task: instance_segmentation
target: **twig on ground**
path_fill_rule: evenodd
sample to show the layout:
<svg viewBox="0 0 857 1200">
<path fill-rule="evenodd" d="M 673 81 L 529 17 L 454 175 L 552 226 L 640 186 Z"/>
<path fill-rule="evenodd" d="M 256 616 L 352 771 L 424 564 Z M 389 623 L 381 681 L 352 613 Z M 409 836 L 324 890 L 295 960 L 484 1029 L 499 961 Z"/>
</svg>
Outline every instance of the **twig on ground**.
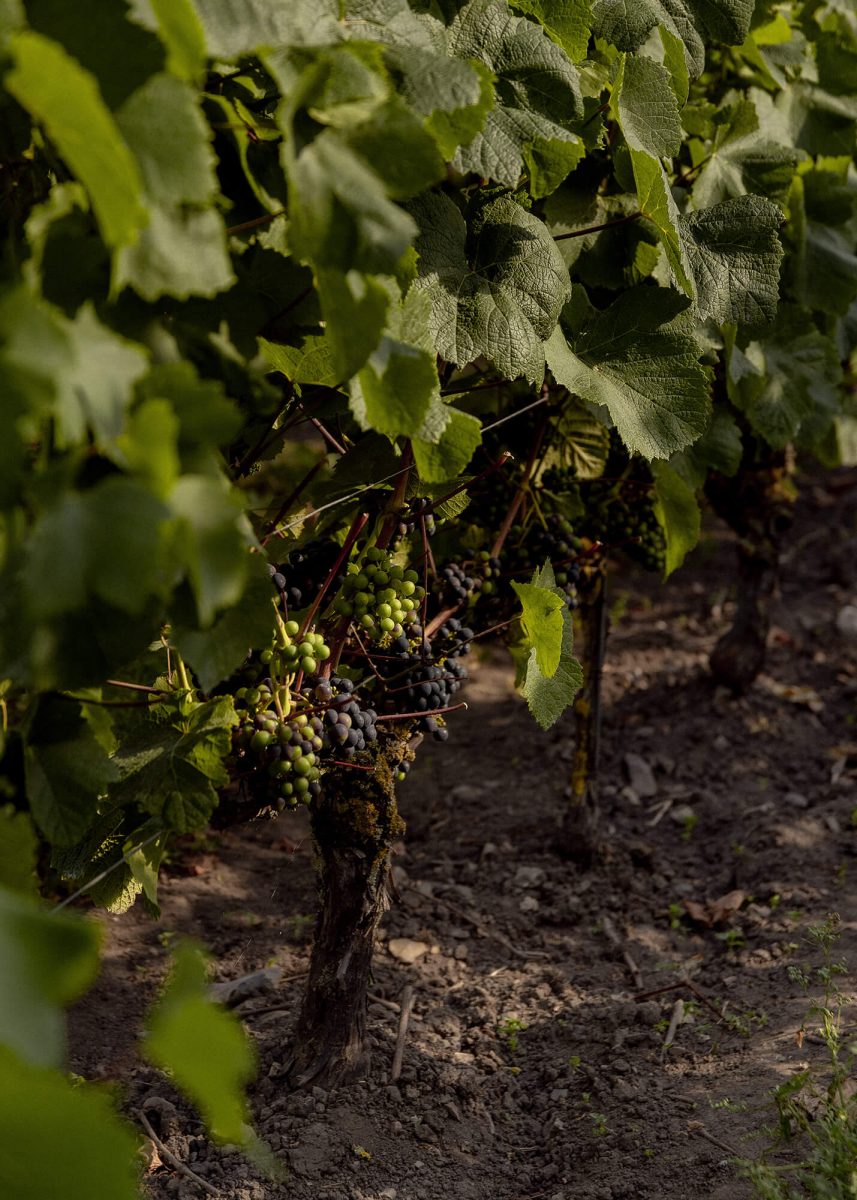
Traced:
<svg viewBox="0 0 857 1200">
<path fill-rule="evenodd" d="M 396 1083 L 401 1075 L 405 1044 L 409 1022 L 414 1001 L 414 988 L 410 985 L 406 985 L 402 993 L 401 1006 L 397 1036 L 390 1077 L 391 1083 Z"/>
<path fill-rule="evenodd" d="M 674 1042 L 677 1031 L 684 1019 L 684 1001 L 680 998 L 675 1001 L 669 1024 L 661 1051 L 661 1062 L 665 1057 L 667 1052 Z"/>
<path fill-rule="evenodd" d="M 182 1175 L 199 1185 L 208 1193 L 216 1196 L 220 1193 L 214 1186 L 197 1174 L 171 1152 L 155 1132 L 149 1120 L 141 1110 L 136 1110 L 136 1115 L 147 1135 L 157 1148 L 162 1159 Z"/>
<path fill-rule="evenodd" d="M 647 991 L 637 993 L 634 998 L 637 1003 L 682 988 L 687 989 L 722 1022 L 725 1012 L 725 1005 L 722 1011 L 717 1008 L 691 980 L 684 978 L 675 983 Z"/>
<path fill-rule="evenodd" d="M 642 974 L 635 960 L 625 946 L 612 921 L 607 915 L 602 914 L 600 921 L 603 932 L 608 939 L 620 952 L 636 987 L 641 990 L 644 986 Z"/>
<path fill-rule="evenodd" d="M 285 1002 L 263 1007 L 253 1009 L 242 1012 L 239 1009 L 237 1014 L 242 1020 L 246 1018 L 263 1015 L 274 1012 L 283 1011 L 292 1007 L 292 1003 Z M 300 972 L 283 978 L 279 982 L 280 985 L 298 980 L 306 977 L 309 972 L 308 968 Z"/>
<path fill-rule="evenodd" d="M 740 1153 L 730 1146 L 720 1140 L 710 1133 L 700 1122 L 691 1121 L 687 1123 L 689 1131 L 698 1135 L 729 1155 L 734 1158 L 741 1158 Z"/>
</svg>

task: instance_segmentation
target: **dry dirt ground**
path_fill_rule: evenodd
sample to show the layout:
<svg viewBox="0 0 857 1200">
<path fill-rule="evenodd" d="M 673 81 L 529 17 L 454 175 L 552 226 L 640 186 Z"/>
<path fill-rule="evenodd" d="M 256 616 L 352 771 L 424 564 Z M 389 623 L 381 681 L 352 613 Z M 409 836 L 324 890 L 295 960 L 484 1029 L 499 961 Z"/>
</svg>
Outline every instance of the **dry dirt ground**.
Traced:
<svg viewBox="0 0 857 1200">
<path fill-rule="evenodd" d="M 154 923 L 141 911 L 107 919 L 107 955 L 101 982 L 71 1017 L 72 1067 L 86 1077 L 119 1080 L 130 1114 L 142 1106 L 167 1146 L 226 1200 L 629 1200 L 640 1198 L 742 1200 L 750 1195 L 731 1158 L 757 1155 L 770 1089 L 822 1052 L 810 1038 L 797 1044 L 808 997 L 789 976 L 788 966 L 819 963 L 806 931 L 834 910 L 843 918 L 839 954 L 857 968 L 853 811 L 857 805 L 857 644 L 837 631 L 836 616 L 857 594 L 857 480 L 841 477 L 807 484 L 787 556 L 765 677 L 741 700 L 716 690 L 706 672 L 707 653 L 728 621 L 733 562 L 728 537 L 714 526 L 690 562 L 666 588 L 622 567 L 613 576 L 602 761 L 603 859 L 588 873 L 566 863 L 552 849 L 570 759 L 570 725 L 541 735 L 511 690 L 507 665 L 498 651 L 475 665 L 467 695 L 471 711 L 453 723 L 451 741 L 423 752 L 400 796 L 409 831 L 394 863 L 397 892 L 378 945 L 369 1022 L 374 1061 L 366 1081 L 335 1093 L 288 1094 L 280 1080 L 308 956 L 315 899 L 311 852 L 305 819 L 294 815 L 221 834 L 175 858 L 163 881 L 163 917 Z M 169 941 L 189 933 L 210 946 L 221 981 L 276 964 L 284 974 L 273 993 L 246 1001 L 240 1009 L 258 1049 L 261 1069 L 250 1094 L 257 1128 L 284 1166 L 283 1178 L 271 1182 L 237 1153 L 209 1144 L 196 1116 L 136 1054 L 134 1034 L 163 977 Z M 202 1187 L 155 1159 L 145 1184 L 153 1199 L 204 1197 Z M 389 1082 L 402 990 L 410 984 L 416 996 L 398 1084 Z M 425 951 L 410 965 L 391 954 L 391 940 L 423 942 Z M 671 1047 L 664 1043 L 677 998 L 686 1004 Z M 629 781 L 628 754 L 643 759 Z"/>
</svg>

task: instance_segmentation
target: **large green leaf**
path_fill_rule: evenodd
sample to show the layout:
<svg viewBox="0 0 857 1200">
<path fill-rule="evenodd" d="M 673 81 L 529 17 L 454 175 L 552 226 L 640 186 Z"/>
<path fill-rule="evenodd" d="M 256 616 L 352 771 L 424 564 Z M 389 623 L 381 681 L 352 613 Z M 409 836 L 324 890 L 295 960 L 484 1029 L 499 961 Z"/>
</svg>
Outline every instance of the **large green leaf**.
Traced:
<svg viewBox="0 0 857 1200">
<path fill-rule="evenodd" d="M 420 198 L 411 208 L 421 230 L 417 243 L 420 274 L 415 286 L 426 291 L 432 304 L 430 327 L 440 357 L 461 366 L 484 354 L 508 379 L 523 375 L 539 381 L 544 367 L 543 341 L 550 335 L 570 290 L 567 269 L 544 224 L 507 197 L 500 197 L 481 208 L 468 226 L 453 202 L 441 193 Z"/>
<path fill-rule="evenodd" d="M 421 480 L 431 483 L 443 482 L 457 478 L 468 466 L 482 439 L 481 423 L 476 417 L 451 407 L 446 407 L 442 431 L 435 442 L 417 438 L 411 440 L 414 458 Z"/>
<path fill-rule="evenodd" d="M 496 75 L 496 103 L 487 116 L 483 130 L 457 153 L 455 163 L 461 169 L 515 187 L 521 174 L 525 148 L 536 141 L 576 141 L 570 127 L 584 115 L 577 72 L 564 51 L 551 40 L 540 26 L 523 18 L 513 16 L 504 0 L 472 0 L 459 11 L 449 30 L 449 49 L 459 58 L 480 60 Z"/>
<path fill-rule="evenodd" d="M 99 799 L 118 776 L 117 767 L 107 755 L 81 712 L 79 704 L 56 697 L 42 696 L 32 716 L 25 753 L 25 765 L 27 796 L 33 816 L 44 836 L 55 845 L 69 845 L 81 839 L 97 812 Z"/>
<path fill-rule="evenodd" d="M 172 75 L 155 75 L 131 95 L 116 115 L 120 127 L 141 168 L 151 215 L 149 224 L 135 244 L 121 251 L 116 265 L 115 280 L 117 287 L 129 284 L 146 299 L 155 300 L 164 294 L 184 298 L 192 295 L 211 296 L 228 288 L 235 279 L 226 245 L 226 229 L 222 218 L 213 206 L 218 187 L 209 130 L 190 86 Z"/>
<path fill-rule="evenodd" d="M 656 26 L 662 25 L 683 41 L 694 76 L 701 74 L 705 60 L 704 43 L 711 41 L 740 45 L 748 35 L 755 0 L 594 0 L 592 25 L 595 35 L 611 42 L 621 50 L 630 51 L 638 49 Z"/>
<path fill-rule="evenodd" d="M 710 411 L 708 374 L 698 361 L 698 348 L 692 338 L 668 327 L 677 310 L 674 295 L 661 289 L 639 288 L 627 292 L 568 341 L 559 326 L 545 346 L 548 365 L 559 383 L 589 402 L 604 405 L 627 447 L 650 458 L 666 458 L 692 443 L 707 427 Z"/>
<path fill-rule="evenodd" d="M 592 0 L 511 0 L 511 6 L 518 11 L 535 17 L 564 49 L 572 62 L 577 62 L 586 57 L 590 33 Z"/>
<path fill-rule="evenodd" d="M 8 294 L 0 305 L 0 328 L 5 338 L 3 361 L 7 374 L 7 388 L 22 387 L 30 407 L 47 409 L 55 418 L 55 440 L 60 448 L 82 443 L 90 430 L 99 448 L 108 448 L 122 431 L 125 415 L 132 401 L 134 384 L 146 373 L 148 361 L 143 349 L 119 336 L 99 322 L 90 303 L 83 306 L 72 321 L 19 288 Z"/>
<path fill-rule="evenodd" d="M 256 1062 L 252 1044 L 235 1018 L 207 998 L 206 958 L 194 944 L 184 942 L 176 949 L 172 972 L 162 999 L 149 1018 L 148 1034 L 143 1045 L 145 1057 L 170 1074 L 176 1085 L 200 1110 L 212 1134 L 219 1140 L 235 1144 L 246 1143 L 253 1134 L 247 1123 L 248 1111 L 244 1088 L 254 1075 Z"/>
<path fill-rule="evenodd" d="M 652 59 L 645 56 L 622 55 L 611 98 L 611 109 L 620 126 L 626 141 L 631 148 L 660 158 L 677 154 L 681 146 L 682 132 L 678 106 L 668 71 Z"/>
<path fill-rule="evenodd" d="M 791 225 L 789 230 L 795 249 L 791 272 L 791 285 L 796 298 L 805 306 L 836 315 L 844 315 L 857 295 L 857 186 L 854 182 L 852 160 L 843 156 L 835 159 L 821 159 L 812 168 L 801 171 L 794 180 L 789 202 Z"/>
<path fill-rule="evenodd" d="M 691 190 L 695 207 L 704 208 L 724 200 L 750 193 L 781 200 L 786 197 L 798 158 L 798 152 L 790 146 L 781 143 L 761 129 L 756 104 L 749 100 L 740 100 L 718 115 L 714 141 Z"/>
<path fill-rule="evenodd" d="M 406 212 L 389 199 L 383 181 L 356 154 L 337 131 L 328 128 L 295 155 L 288 168 L 290 187 L 290 241 L 295 253 L 315 266 L 345 272 L 355 270 L 370 273 L 391 273 L 416 233 L 413 221 Z"/>
<path fill-rule="evenodd" d="M 512 586 L 521 604 L 522 611 L 520 619 L 527 646 L 535 655 L 536 664 L 541 675 L 549 679 L 554 675 L 560 663 L 563 635 L 563 613 L 566 607 L 562 594 L 552 583 L 544 584 L 535 581 L 527 584 L 513 581 Z"/>
<path fill-rule="evenodd" d="M 15 1200 L 46 1200 L 56 1196 L 68 1200 L 137 1200 L 140 1194 L 138 1183 L 138 1142 L 132 1129 L 121 1121 L 106 1091 L 78 1082 L 72 1083 L 63 1073 L 27 1063 L 7 1049 L 0 1047 L 0 1194 Z"/>
<path fill-rule="evenodd" d="M 210 54 L 228 60 L 270 47 L 326 45 L 342 36 L 340 21 L 340 5 L 338 0 L 193 0 L 201 20 Z"/>
<path fill-rule="evenodd" d="M 710 318 L 722 324 L 761 325 L 774 320 L 779 297 L 779 271 L 783 253 L 778 234 L 783 212 L 774 203 L 761 197 L 744 195 L 681 218 L 681 234 L 686 257 L 695 285 L 697 310 L 703 318 Z"/>
<path fill-rule="evenodd" d="M 176 75 L 191 82 L 198 82 L 204 70 L 206 58 L 205 32 L 192 0 L 150 0 L 156 23 L 156 28 L 168 52 L 167 66 Z"/>
<path fill-rule="evenodd" d="M 535 645 L 530 646 L 521 688 L 531 713 L 543 730 L 552 726 L 572 703 L 583 682 L 582 668 L 573 655 L 573 628 L 571 616 L 563 600 L 561 591 L 555 587 L 554 573 L 549 563 L 534 574 L 532 585 L 539 591 L 546 591 L 559 601 L 559 606 L 549 619 L 551 624 L 548 666 L 556 664 L 550 675 L 541 670 L 539 651 Z M 559 617 L 559 637 L 557 637 L 556 617 Z"/>
<path fill-rule="evenodd" d="M 665 578 L 681 565 L 687 554 L 698 542 L 701 524 L 701 513 L 694 491 L 677 472 L 664 462 L 657 461 L 651 464 L 655 484 L 654 497 L 654 512 L 663 530 L 665 542 Z"/>
<path fill-rule="evenodd" d="M 780 448 L 796 438 L 803 424 L 821 412 L 831 418 L 839 410 L 842 372 L 834 345 L 817 327 L 810 314 L 785 305 L 781 310 L 775 328 L 758 341 L 751 342 L 744 351 L 733 350 L 730 360 L 730 394 L 733 401 L 744 413 L 752 426 L 772 446 Z"/>
<path fill-rule="evenodd" d="M 52 914 L 30 899 L 0 886 L 0 1049 L 7 1047 L 31 1063 L 42 1067 L 62 1065 L 65 1057 L 65 1026 L 63 1009 L 85 992 L 96 976 L 99 964 L 100 927 L 94 922 L 68 914 Z M 9 1088 L 0 1088 L 0 1106 L 10 1095 Z M 4 1168 L 0 1158 L 0 1180 Z M 4 1122 L 0 1137 L 6 1132 Z"/>
<path fill-rule="evenodd" d="M 34 896 L 37 890 L 36 867 L 38 844 L 32 821 L 28 813 L 15 811 L 12 805 L 5 805 L 0 808 L 0 887 L 26 895 Z"/>
<path fill-rule="evenodd" d="M 689 296 L 694 296 L 694 286 L 680 232 L 680 215 L 663 167 L 659 159 L 644 151 L 631 148 L 630 152 L 640 211 L 656 230 L 664 247 L 667 259 L 679 287 Z"/>
<path fill-rule="evenodd" d="M 212 623 L 218 610 L 229 607 L 237 602 L 243 594 L 248 574 L 247 549 L 252 539 L 238 496 L 230 490 L 224 477 L 185 475 L 179 479 L 169 498 L 170 508 L 178 519 L 177 545 L 195 595 L 200 624 L 205 627 Z"/>
<path fill-rule="evenodd" d="M 62 157 L 87 189 L 106 244 L 115 249 L 134 242 L 148 219 L 139 170 L 110 112 L 102 99 L 96 80 L 56 43 L 32 31 L 13 34 L 8 42 L 16 65 L 5 77 L 6 87 L 27 110 L 43 124 Z"/>
</svg>

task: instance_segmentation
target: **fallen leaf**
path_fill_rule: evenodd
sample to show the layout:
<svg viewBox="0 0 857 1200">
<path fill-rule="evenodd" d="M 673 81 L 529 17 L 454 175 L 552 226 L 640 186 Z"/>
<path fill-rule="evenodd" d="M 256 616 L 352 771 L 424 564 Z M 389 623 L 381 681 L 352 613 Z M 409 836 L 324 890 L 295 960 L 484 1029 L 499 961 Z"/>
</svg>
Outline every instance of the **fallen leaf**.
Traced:
<svg viewBox="0 0 857 1200">
<path fill-rule="evenodd" d="M 683 905 L 690 919 L 708 928 L 728 923 L 737 913 L 746 900 L 746 893 L 738 888 L 717 899 L 701 903 L 687 899 L 683 900 Z"/>
</svg>

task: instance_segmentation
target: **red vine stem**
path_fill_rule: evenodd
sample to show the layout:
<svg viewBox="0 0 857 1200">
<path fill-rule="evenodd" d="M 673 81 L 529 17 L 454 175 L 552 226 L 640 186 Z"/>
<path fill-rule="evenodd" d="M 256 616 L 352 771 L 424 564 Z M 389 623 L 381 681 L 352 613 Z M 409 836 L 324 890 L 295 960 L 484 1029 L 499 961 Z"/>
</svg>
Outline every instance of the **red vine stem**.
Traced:
<svg viewBox="0 0 857 1200">
<path fill-rule="evenodd" d="M 389 722 L 423 718 L 438 715 L 468 707 L 467 702 L 461 702 L 457 704 L 423 712 L 397 713 L 395 714 L 379 715 L 376 720 L 376 724 L 382 721 Z"/>
<path fill-rule="evenodd" d="M 510 529 L 514 522 L 523 501 L 526 490 L 535 465 L 546 427 L 546 418 L 543 417 L 531 447 L 529 456 L 516 494 L 507 512 L 497 537 L 490 552 L 492 557 L 499 556 Z"/>
<path fill-rule="evenodd" d="M 313 603 L 304 618 L 298 636 L 302 639 L 318 611 L 330 587 L 350 553 L 356 541 L 369 519 L 369 513 L 360 513 L 354 519 L 340 551 Z"/>
</svg>

